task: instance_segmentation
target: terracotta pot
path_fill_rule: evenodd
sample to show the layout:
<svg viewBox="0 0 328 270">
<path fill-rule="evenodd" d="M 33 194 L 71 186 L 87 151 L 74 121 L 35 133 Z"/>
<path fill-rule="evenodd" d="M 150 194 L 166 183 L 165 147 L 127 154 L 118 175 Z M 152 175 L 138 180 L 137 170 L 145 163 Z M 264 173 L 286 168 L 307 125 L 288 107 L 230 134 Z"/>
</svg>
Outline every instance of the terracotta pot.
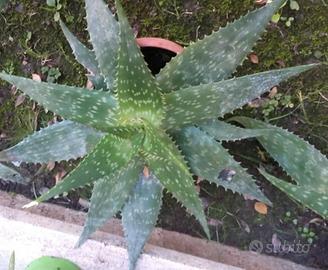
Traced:
<svg viewBox="0 0 328 270">
<path fill-rule="evenodd" d="M 152 71 L 153 75 L 159 74 L 159 72 L 171 59 L 184 50 L 184 48 L 176 43 L 162 38 L 147 37 L 145 38 L 137 38 L 136 41 L 140 47 L 146 61 L 150 70 Z"/>
<path fill-rule="evenodd" d="M 181 53 L 184 49 L 183 47 L 176 43 L 165 39 L 159 38 L 149 37 L 145 37 L 143 38 L 137 38 L 136 40 L 139 46 L 142 48 L 150 47 L 155 48 L 163 49 L 174 53 L 177 54 Z"/>
</svg>

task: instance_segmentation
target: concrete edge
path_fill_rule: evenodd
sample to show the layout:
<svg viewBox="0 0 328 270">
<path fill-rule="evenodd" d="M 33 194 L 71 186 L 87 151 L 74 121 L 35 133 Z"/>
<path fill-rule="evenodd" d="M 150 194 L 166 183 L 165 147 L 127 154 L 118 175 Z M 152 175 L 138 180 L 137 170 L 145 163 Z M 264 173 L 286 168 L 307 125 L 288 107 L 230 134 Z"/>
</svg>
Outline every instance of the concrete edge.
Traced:
<svg viewBox="0 0 328 270">
<path fill-rule="evenodd" d="M 169 250 L 191 255 L 207 260 L 237 267 L 248 270 L 254 270 L 258 269 L 265 270 L 273 270 L 278 269 L 285 270 L 308 270 L 313 268 L 305 267 L 283 259 L 268 256 L 246 251 L 241 251 L 235 248 L 223 245 L 213 241 L 209 241 L 174 232 L 167 231 L 156 227 L 148 243 L 145 248 L 145 253 L 155 253 L 161 254 L 164 250 Z M 67 232 L 78 235 L 84 222 L 86 214 L 56 205 L 44 203 L 36 207 L 22 210 L 22 206 L 30 202 L 30 200 L 20 195 L 13 195 L 0 191 L 0 206 L 3 206 L 0 210 L 0 215 L 6 215 L 6 218 L 17 220 L 24 219 L 29 222 L 43 226 L 49 226 L 46 224 L 42 224 L 42 222 L 50 223 L 46 219 L 36 218 L 34 215 L 41 217 L 49 218 L 60 222 L 53 222 L 53 229 L 62 231 L 64 224 Z M 109 239 L 120 246 L 124 245 L 123 234 L 122 228 L 119 220 L 115 219 L 111 219 L 101 230 L 93 235 L 92 239 L 99 241 L 105 241 Z M 29 218 L 27 213 L 33 214 L 33 219 Z M 10 209 L 15 209 L 19 211 L 10 211 Z"/>
</svg>

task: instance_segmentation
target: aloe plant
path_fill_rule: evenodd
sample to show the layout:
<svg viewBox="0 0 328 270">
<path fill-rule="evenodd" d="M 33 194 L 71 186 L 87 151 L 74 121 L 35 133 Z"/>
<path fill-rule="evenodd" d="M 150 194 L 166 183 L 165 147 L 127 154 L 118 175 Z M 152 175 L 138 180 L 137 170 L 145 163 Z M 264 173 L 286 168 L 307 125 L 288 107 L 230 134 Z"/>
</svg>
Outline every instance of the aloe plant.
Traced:
<svg viewBox="0 0 328 270">
<path fill-rule="evenodd" d="M 96 90 L 90 91 L 84 88 L 41 82 L 1 73 L 0 78 L 14 85 L 41 105 L 66 119 L 31 135 L 18 144 L 0 153 L 0 162 L 26 162 L 39 163 L 84 158 L 77 167 L 66 178 L 28 206 L 37 204 L 68 191 L 92 184 L 93 188 L 89 212 L 78 246 L 83 244 L 91 235 L 110 218 L 120 211 L 130 258 L 130 269 L 134 269 L 138 258 L 156 223 L 161 206 L 163 188 L 169 192 L 199 221 L 209 238 L 210 234 L 202 205 L 193 182 L 193 174 L 232 191 L 271 205 L 270 201 L 257 186 L 254 179 L 228 152 L 221 144 L 225 141 L 233 141 L 256 137 L 273 157 L 297 184 L 280 180 L 262 170 L 262 174 L 277 187 L 324 217 L 328 217 L 327 206 L 328 159 L 306 142 L 287 131 L 250 118 L 240 117 L 232 119 L 247 127 L 243 128 L 217 119 L 241 107 L 285 80 L 313 68 L 314 64 L 269 71 L 236 78 L 231 77 L 236 68 L 248 55 L 273 15 L 285 0 L 268 1 L 267 5 L 250 13 L 186 48 L 184 52 L 176 57 L 154 78 L 150 72 L 135 41 L 134 36 L 120 3 L 116 1 L 118 21 L 102 0 L 85 0 L 88 28 L 93 49 L 89 49 L 78 40 L 61 21 L 60 24 L 77 60 L 90 72 L 88 76 Z M 0 174 L 7 180 L 23 182 L 24 178 L 3 164 L 0 168 Z"/>
</svg>

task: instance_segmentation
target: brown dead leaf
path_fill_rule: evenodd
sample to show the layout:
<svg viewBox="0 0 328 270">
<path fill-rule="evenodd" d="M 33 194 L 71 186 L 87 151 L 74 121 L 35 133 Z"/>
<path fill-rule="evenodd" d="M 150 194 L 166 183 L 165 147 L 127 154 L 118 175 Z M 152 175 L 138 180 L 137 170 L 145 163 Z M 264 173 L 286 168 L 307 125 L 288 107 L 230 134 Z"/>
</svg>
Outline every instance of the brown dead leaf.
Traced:
<svg viewBox="0 0 328 270">
<path fill-rule="evenodd" d="M 277 87 L 273 87 L 270 91 L 269 96 L 268 94 L 269 98 L 273 99 L 271 98 L 273 98 L 277 95 L 278 91 L 278 88 Z"/>
<path fill-rule="evenodd" d="M 16 98 L 15 105 L 16 108 L 22 104 L 25 100 L 26 96 L 22 94 L 21 94 Z"/>
<path fill-rule="evenodd" d="M 277 60 L 276 63 L 280 66 L 278 67 L 285 68 L 286 66 L 286 65 L 284 61 L 282 60 Z"/>
<path fill-rule="evenodd" d="M 63 178 L 67 173 L 65 170 L 63 170 L 59 172 L 55 175 L 55 180 L 56 184 L 62 180 Z"/>
<path fill-rule="evenodd" d="M 42 81 L 40 75 L 39 75 L 35 73 L 33 74 L 32 75 L 32 80 L 39 82 L 41 82 Z"/>
<path fill-rule="evenodd" d="M 13 84 L 11 87 L 11 88 L 10 92 L 12 96 L 16 95 L 18 90 Z"/>
<path fill-rule="evenodd" d="M 267 0 L 255 0 L 255 4 L 259 5 L 263 5 L 267 3 Z"/>
<path fill-rule="evenodd" d="M 86 87 L 87 89 L 92 90 L 94 89 L 94 87 L 93 83 L 89 80 L 87 80 Z"/>
<path fill-rule="evenodd" d="M 47 170 L 50 172 L 55 168 L 56 164 L 54 161 L 50 161 L 47 165 Z"/>
<path fill-rule="evenodd" d="M 150 169 L 146 166 L 144 166 L 143 173 L 144 177 L 147 179 L 148 179 L 150 175 L 149 170 Z"/>
<path fill-rule="evenodd" d="M 268 209 L 267 205 L 261 202 L 256 202 L 254 206 L 254 209 L 259 213 L 265 215 L 267 215 L 268 211 Z"/>
<path fill-rule="evenodd" d="M 249 59 L 251 63 L 256 64 L 260 63 L 259 62 L 259 59 L 257 55 L 254 53 L 253 53 L 249 55 Z"/>
</svg>

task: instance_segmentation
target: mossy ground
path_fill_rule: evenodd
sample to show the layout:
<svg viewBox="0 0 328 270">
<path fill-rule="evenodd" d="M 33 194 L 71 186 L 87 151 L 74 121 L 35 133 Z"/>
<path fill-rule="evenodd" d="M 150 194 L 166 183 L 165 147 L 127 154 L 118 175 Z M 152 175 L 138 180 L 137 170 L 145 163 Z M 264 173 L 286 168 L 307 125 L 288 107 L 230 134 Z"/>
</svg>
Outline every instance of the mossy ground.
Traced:
<svg viewBox="0 0 328 270">
<path fill-rule="evenodd" d="M 265 216 L 258 214 L 254 209 L 254 203 L 239 196 L 207 184 L 201 184 L 201 195 L 208 205 L 207 210 L 208 216 L 213 219 L 213 238 L 221 242 L 247 249 L 251 240 L 259 240 L 266 244 L 271 244 L 273 234 L 277 234 L 282 241 L 307 243 L 309 238 L 314 239 L 309 254 L 281 253 L 275 255 L 286 256 L 298 262 L 314 266 L 328 267 L 328 262 L 326 256 L 328 244 L 328 232 L 324 222 L 311 212 L 301 207 L 268 184 L 263 179 L 259 179 L 259 183 L 274 205 Z M 33 73 L 41 74 L 42 66 L 58 67 L 62 75 L 57 81 L 61 83 L 82 86 L 86 81 L 83 68 L 75 62 L 70 50 L 58 25 L 53 18 L 55 11 L 47 7 L 45 1 L 31 0 L 12 1 L 0 16 L 0 70 L 28 77 Z M 154 36 L 167 38 L 185 45 L 200 38 L 244 14 L 255 7 L 253 0 L 205 0 L 201 1 L 191 0 L 139 0 L 135 1 L 122 1 L 132 24 L 139 36 Z M 253 50 L 259 57 L 259 64 L 253 64 L 248 60 L 237 70 L 238 74 L 243 74 L 316 61 L 328 62 L 328 8 L 323 0 L 298 0 L 300 11 L 293 11 L 286 5 L 281 14 L 286 17 L 294 17 L 294 21 L 289 28 L 281 21 L 276 25 L 272 24 Z M 328 155 L 328 66 L 323 66 L 278 87 L 278 93 L 289 96 L 295 108 L 285 108 L 280 103 L 272 109 L 267 117 L 271 122 L 288 128 L 308 140 L 324 153 Z M 5 138 L 0 139 L 0 150 L 15 143 L 34 130 L 46 125 L 54 116 L 50 113 L 46 113 L 40 108 L 32 109 L 32 102 L 26 101 L 15 109 L 15 96 L 8 94 L 9 86 L 0 81 L 0 134 L 5 134 Z M 184 211 L 167 195 L 159 224 L 167 228 L 200 236 L 201 230 L 192 218 L 186 216 Z M 69 27 L 82 41 L 87 41 L 82 1 L 74 0 L 62 0 L 61 18 L 68 22 Z M 256 173 L 256 161 L 261 161 L 261 150 L 255 142 L 227 145 L 239 160 L 243 160 L 252 172 Z M 263 118 L 263 107 L 255 108 L 246 108 L 242 113 Z M 304 233 L 303 230 L 313 230 L 314 236 Z M 113 7 L 113 1 L 108 1 Z"/>
</svg>

